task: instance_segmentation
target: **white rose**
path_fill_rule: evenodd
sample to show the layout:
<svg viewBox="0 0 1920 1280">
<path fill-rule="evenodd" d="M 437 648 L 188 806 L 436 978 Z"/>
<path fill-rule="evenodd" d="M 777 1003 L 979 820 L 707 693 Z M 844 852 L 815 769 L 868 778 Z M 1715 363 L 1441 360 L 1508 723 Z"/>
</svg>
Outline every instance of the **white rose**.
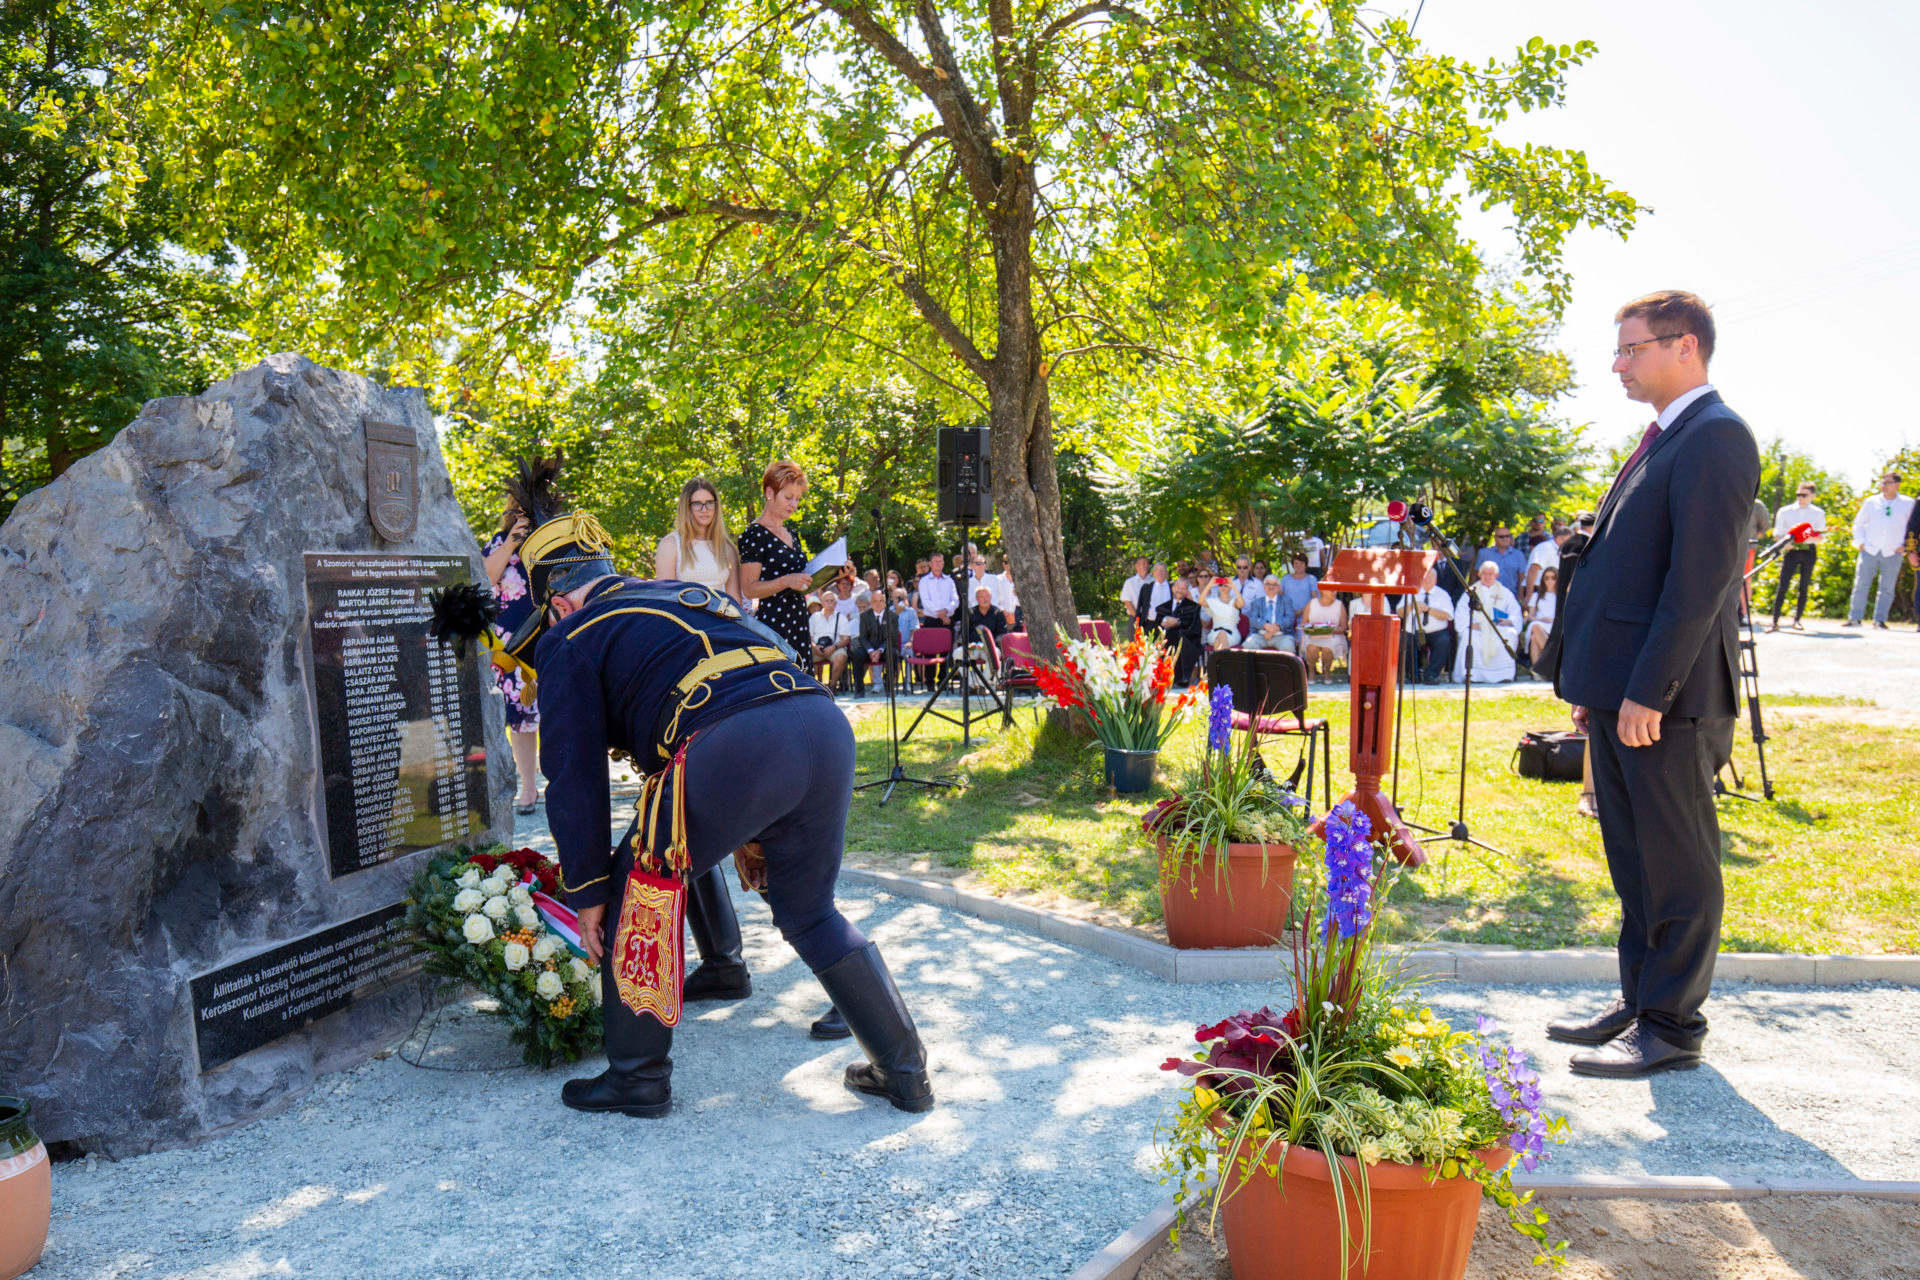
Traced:
<svg viewBox="0 0 1920 1280">
<path fill-rule="evenodd" d="M 482 882 L 479 887 L 490 897 L 505 895 L 511 886 L 511 881 L 500 877 L 496 874 Z"/>
<path fill-rule="evenodd" d="M 543 964 L 552 958 L 560 948 L 558 942 L 551 937 L 541 937 L 533 945 L 531 955 L 533 961 Z"/>
<path fill-rule="evenodd" d="M 477 887 L 481 881 L 481 873 L 477 867 L 469 866 L 458 878 L 456 882 L 461 889 L 471 889 Z"/>
<path fill-rule="evenodd" d="M 477 945 L 486 943 L 495 936 L 491 923 L 484 915 L 471 914 L 466 917 L 463 927 L 463 934 L 468 942 Z"/>
<path fill-rule="evenodd" d="M 475 888 L 462 888 L 456 895 L 452 904 L 454 910 L 463 914 L 470 913 L 477 910 L 486 899 L 485 895 Z"/>
<path fill-rule="evenodd" d="M 485 902 L 482 910 L 486 916 L 495 921 L 504 921 L 510 910 L 510 905 L 504 897 L 490 897 Z"/>
<path fill-rule="evenodd" d="M 541 927 L 541 919 L 538 912 L 530 905 L 518 905 L 513 908 L 516 919 L 522 928 L 531 930 Z"/>
<path fill-rule="evenodd" d="M 545 971 L 540 974 L 536 981 L 536 994 L 542 998 L 550 1001 L 559 997 L 564 992 L 564 984 L 557 973 L 550 971 Z"/>
<path fill-rule="evenodd" d="M 592 982 L 587 988 L 591 1004 L 596 1007 L 602 1006 L 603 994 L 601 984 Z"/>
<path fill-rule="evenodd" d="M 517 905 L 531 905 L 531 891 L 529 887 L 523 884 L 515 884 L 508 892 L 509 900 Z"/>
<path fill-rule="evenodd" d="M 525 968 L 529 960 L 529 949 L 524 945 L 517 942 L 509 942 L 504 949 L 504 962 L 508 970 L 516 972 Z"/>
<path fill-rule="evenodd" d="M 586 981 L 593 972 L 585 961 L 575 956 L 570 962 L 570 968 L 573 978 L 577 981 Z"/>
</svg>

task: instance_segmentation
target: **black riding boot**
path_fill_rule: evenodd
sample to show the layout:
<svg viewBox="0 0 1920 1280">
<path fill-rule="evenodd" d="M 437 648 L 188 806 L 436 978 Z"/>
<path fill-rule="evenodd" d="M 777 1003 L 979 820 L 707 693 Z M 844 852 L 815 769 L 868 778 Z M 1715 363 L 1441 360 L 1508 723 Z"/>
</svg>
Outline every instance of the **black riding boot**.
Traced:
<svg viewBox="0 0 1920 1280">
<path fill-rule="evenodd" d="M 717 865 L 704 874 L 689 880 L 686 915 L 702 963 L 684 978 L 682 1003 L 743 999 L 751 995 L 752 987 L 749 971 L 742 958 L 742 936 L 723 871 Z"/>
<path fill-rule="evenodd" d="M 876 945 L 869 943 L 816 975 L 870 1060 L 868 1064 L 853 1064 L 846 1069 L 845 1084 L 851 1090 L 883 1097 L 903 1111 L 924 1112 L 934 1107 L 923 1044 Z"/>
<path fill-rule="evenodd" d="M 671 1048 L 673 1031 L 652 1014 L 636 1014 L 621 1003 L 612 972 L 611 949 L 601 965 L 605 1046 L 609 1068 L 598 1076 L 567 1081 L 562 1089 L 562 1102 L 572 1109 L 591 1112 L 611 1111 L 642 1118 L 658 1118 L 667 1115 L 670 1109 Z"/>
<path fill-rule="evenodd" d="M 848 1038 L 852 1033 L 837 1007 L 830 1005 L 827 1011 L 810 1024 L 810 1037 L 820 1040 L 835 1040 Z"/>
</svg>

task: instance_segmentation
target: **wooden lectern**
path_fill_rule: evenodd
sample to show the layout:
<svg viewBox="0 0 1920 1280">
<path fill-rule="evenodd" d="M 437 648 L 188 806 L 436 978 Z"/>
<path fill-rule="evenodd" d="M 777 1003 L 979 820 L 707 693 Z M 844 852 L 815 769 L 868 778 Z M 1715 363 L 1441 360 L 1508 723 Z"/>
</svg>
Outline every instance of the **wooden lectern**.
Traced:
<svg viewBox="0 0 1920 1280">
<path fill-rule="evenodd" d="M 1371 819 L 1374 834 L 1389 833 L 1394 856 L 1409 866 L 1422 865 L 1426 855 L 1380 785 L 1388 769 L 1393 738 L 1402 622 L 1387 604 L 1388 598 L 1418 592 L 1425 574 L 1438 560 L 1439 552 L 1389 549 L 1352 549 L 1339 551 L 1318 585 L 1323 589 L 1366 595 L 1371 612 L 1353 617 L 1349 624 L 1350 718 L 1350 766 L 1356 782 L 1346 797 Z"/>
</svg>

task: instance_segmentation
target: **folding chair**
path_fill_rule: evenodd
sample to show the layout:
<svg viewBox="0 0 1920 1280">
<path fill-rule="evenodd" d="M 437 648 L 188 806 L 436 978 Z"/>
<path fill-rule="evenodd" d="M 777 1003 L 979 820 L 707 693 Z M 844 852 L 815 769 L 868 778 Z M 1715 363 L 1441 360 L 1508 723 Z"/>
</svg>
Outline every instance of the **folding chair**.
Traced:
<svg viewBox="0 0 1920 1280">
<path fill-rule="evenodd" d="M 953 632 L 945 627 L 923 625 L 912 633 L 909 655 L 906 660 L 908 680 L 910 684 L 916 673 L 922 673 L 929 686 L 936 682 L 933 668 L 941 667 L 949 661 L 953 648 Z"/>
<path fill-rule="evenodd" d="M 1232 727 L 1249 730 L 1259 736 L 1304 735 L 1307 739 L 1305 762 L 1307 809 L 1312 813 L 1313 779 L 1316 753 L 1320 756 L 1326 800 L 1331 801 L 1331 729 L 1325 718 L 1305 718 L 1308 697 L 1307 672 L 1304 662 L 1295 654 L 1277 651 L 1211 650 L 1206 655 L 1208 684 L 1228 686 L 1233 696 Z"/>
<path fill-rule="evenodd" d="M 998 642 L 998 687 L 1005 696 L 1005 708 L 1003 723 L 1010 724 L 1015 693 L 1022 691 L 1038 694 L 1039 684 L 1033 672 L 1037 664 L 1028 632 L 1021 631 L 1009 633 Z"/>
</svg>

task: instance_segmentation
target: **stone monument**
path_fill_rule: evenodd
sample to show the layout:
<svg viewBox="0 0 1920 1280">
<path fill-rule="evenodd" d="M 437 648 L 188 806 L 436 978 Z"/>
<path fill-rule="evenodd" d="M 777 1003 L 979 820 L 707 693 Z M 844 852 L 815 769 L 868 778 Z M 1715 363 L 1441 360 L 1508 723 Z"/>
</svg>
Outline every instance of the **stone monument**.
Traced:
<svg viewBox="0 0 1920 1280">
<path fill-rule="evenodd" d="M 485 572 L 450 484 L 424 396 L 280 354 L 195 396 L 154 400 L 108 445 L 17 505 L 0 538 L 0 914 L 0 1086 L 30 1098 L 42 1137 L 117 1156 L 185 1142 L 284 1106 L 320 1073 L 350 1065 L 396 1042 L 422 1010 L 417 961 L 394 942 L 405 887 L 431 849 L 510 836 L 513 777 L 500 704 L 477 653 L 461 662 L 425 636 L 425 591 Z"/>
</svg>

